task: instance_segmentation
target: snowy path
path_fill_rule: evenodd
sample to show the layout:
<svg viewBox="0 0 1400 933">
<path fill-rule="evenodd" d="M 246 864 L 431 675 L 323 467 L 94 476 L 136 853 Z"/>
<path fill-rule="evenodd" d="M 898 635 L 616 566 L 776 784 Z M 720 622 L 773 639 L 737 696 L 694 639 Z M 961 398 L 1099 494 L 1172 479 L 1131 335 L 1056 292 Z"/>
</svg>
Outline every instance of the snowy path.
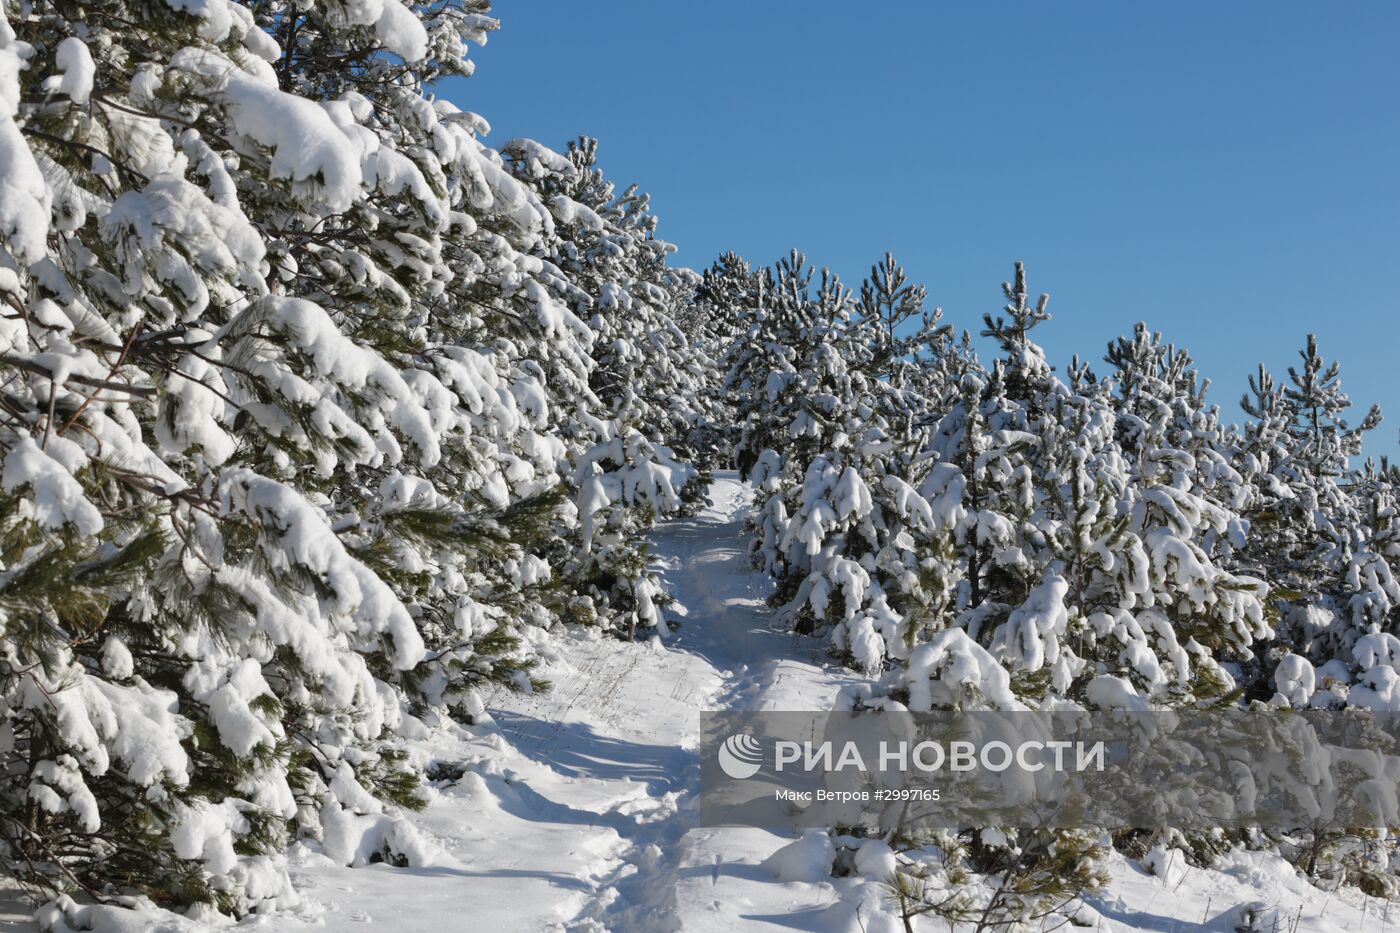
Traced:
<svg viewBox="0 0 1400 933">
<path fill-rule="evenodd" d="M 699 765 L 695 754 L 701 710 L 719 708 L 825 708 L 847 676 L 829 667 L 819 644 L 772 629 L 764 601 L 768 582 L 748 566 L 742 522 L 748 501 L 746 491 L 733 475 L 721 474 L 711 490 L 711 505 L 694 519 L 671 522 L 653 538 L 655 556 L 670 590 L 687 609 L 683 627 L 665 644 L 633 645 L 577 640 L 573 646 L 585 661 L 574 676 L 565 675 L 550 693 L 533 698 L 497 697 L 502 706 L 493 711 L 514 748 L 569 777 L 645 782 L 653 809 L 633 823 L 617 826 L 621 839 L 615 862 L 568 923 L 569 928 L 626 931 L 709 928 L 696 920 L 714 918 L 716 929 L 735 925 L 709 906 L 722 860 L 712 849 L 713 833 L 692 828 L 693 808 Z M 760 832 L 763 857 L 785 841 Z M 691 914 L 696 887 L 707 902 L 699 918 Z"/>
<path fill-rule="evenodd" d="M 748 493 L 732 474 L 720 474 L 711 490 L 711 505 L 694 518 L 670 522 L 654 536 L 654 554 L 672 592 L 688 610 L 682 628 L 666 643 L 623 643 L 589 633 L 550 634 L 537 645 L 545 660 L 537 672 L 553 684 L 548 692 L 526 697 L 501 690 L 486 699 L 501 736 L 433 735 L 421 743 L 429 760 L 469 763 L 464 778 L 440 788 L 429 809 L 411 820 L 440 851 L 431 868 L 335 867 L 308 850 L 297 853 L 297 885 L 324 910 L 301 921 L 273 921 L 277 930 L 339 928 L 354 920 L 378 931 L 420 931 L 453 916 L 469 918 L 473 930 L 660 931 L 670 929 L 733 929 L 738 917 L 713 905 L 718 883 L 725 878 L 758 880 L 754 864 L 785 841 L 762 831 L 724 831 L 728 846 L 717 846 L 716 832 L 692 829 L 699 711 L 718 707 L 824 709 L 847 676 L 829 665 L 818 643 L 771 629 L 764 601 L 768 581 L 748 567 L 742 524 Z M 768 883 L 764 911 L 809 908 L 831 894 Z M 733 910 L 743 910 L 748 897 L 736 893 Z"/>
</svg>

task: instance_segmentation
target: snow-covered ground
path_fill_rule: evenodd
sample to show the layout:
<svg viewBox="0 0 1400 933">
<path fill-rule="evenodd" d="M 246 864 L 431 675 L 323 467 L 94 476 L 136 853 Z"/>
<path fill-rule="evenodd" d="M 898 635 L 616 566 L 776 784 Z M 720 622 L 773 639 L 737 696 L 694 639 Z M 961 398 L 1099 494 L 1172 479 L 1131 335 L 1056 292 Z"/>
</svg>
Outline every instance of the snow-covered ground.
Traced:
<svg viewBox="0 0 1400 933">
<path fill-rule="evenodd" d="M 707 708 L 824 709 L 853 675 L 827 662 L 821 643 L 773 629 L 764 607 L 766 580 L 747 566 L 742 525 L 747 493 L 733 475 L 720 474 L 711 491 L 711 505 L 698 517 L 670 522 L 653 540 L 668 586 L 688 609 L 683 626 L 666 642 L 626 644 L 580 632 L 542 636 L 537 648 L 545 659 L 539 674 L 553 682 L 550 692 L 528 697 L 501 691 L 487 698 L 495 729 L 442 731 L 417 741 L 418 754 L 441 769 L 429 808 L 409 818 L 419 835 L 414 867 L 338 867 L 305 846 L 294 852 L 294 877 L 307 902 L 301 913 L 249 920 L 244 926 L 281 933 L 316 930 L 663 931 L 808 930 L 859 933 L 902 930 L 884 897 L 875 858 L 870 877 L 826 878 L 830 842 L 819 836 L 797 841 L 757 829 L 707 829 L 694 826 L 699 712 Z M 1400 913 L 1353 890 L 1326 893 L 1296 878 L 1281 860 L 1260 854 L 1240 855 L 1211 871 L 1185 866 L 1178 852 L 1164 879 L 1114 855 L 1112 886 L 1080 909 L 1078 917 L 1103 930 L 1234 930 L 1246 903 L 1265 906 L 1265 931 L 1400 929 Z M 196 925 L 172 920 L 160 928 L 192 930 Z M 946 928 L 926 920 L 918 929 Z"/>
<path fill-rule="evenodd" d="M 282 918 L 270 926 L 288 933 L 361 922 L 378 931 L 420 931 L 455 916 L 470 917 L 473 930 L 646 930 L 731 928 L 747 913 L 788 915 L 797 923 L 814 904 L 834 897 L 826 885 L 763 885 L 761 903 L 743 887 L 761 877 L 754 864 L 788 841 L 757 830 L 720 832 L 692 829 L 700 710 L 716 708 L 823 709 L 851 675 L 827 664 L 820 643 L 773 630 L 764 609 L 765 579 L 748 568 L 741 522 L 747 494 L 733 476 L 723 476 L 713 485 L 710 506 L 695 518 L 671 522 L 654 537 L 656 560 L 688 615 L 669 641 L 629 644 L 583 632 L 546 635 L 536 647 L 545 660 L 536 673 L 553 684 L 547 693 L 528 696 L 501 690 L 486 700 L 499 732 L 438 734 L 419 743 L 424 757 L 464 775 L 439 787 L 428 810 L 410 819 L 436 850 L 423 855 L 431 868 L 338 867 L 306 848 L 297 849 L 294 878 L 310 903 L 304 919 Z"/>
</svg>

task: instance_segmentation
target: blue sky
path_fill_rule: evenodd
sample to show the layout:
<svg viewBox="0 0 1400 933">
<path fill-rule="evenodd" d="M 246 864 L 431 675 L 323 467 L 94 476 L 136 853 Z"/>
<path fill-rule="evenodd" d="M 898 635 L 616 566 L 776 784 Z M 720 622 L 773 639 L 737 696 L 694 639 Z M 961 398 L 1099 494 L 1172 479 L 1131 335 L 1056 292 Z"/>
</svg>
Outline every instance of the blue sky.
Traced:
<svg viewBox="0 0 1400 933">
<path fill-rule="evenodd" d="M 601 165 L 620 183 L 635 181 L 652 194 L 662 236 L 678 245 L 680 262 L 700 269 L 726 248 L 766 265 L 795 245 L 854 284 L 890 248 L 958 328 L 979 326 L 982 312 L 996 309 L 1014 258 L 1026 261 L 1032 289 L 1050 291 L 1053 320 L 1036 332 L 1057 366 L 1075 352 L 1097 362 L 1106 342 L 1141 319 L 1191 350 L 1229 417 L 1258 361 L 1282 374 L 1313 330 L 1325 354 L 1342 360 L 1344 382 L 1358 407 L 1378 401 L 1389 414 L 1367 446 L 1370 453 L 1400 454 L 1400 54 L 1400 3 L 1063 3 L 721 0 L 497 0 L 502 29 L 475 55 L 477 75 L 444 87 L 445 96 L 490 120 L 494 145 L 523 134 L 558 148 L 581 132 L 599 137 Z"/>
</svg>

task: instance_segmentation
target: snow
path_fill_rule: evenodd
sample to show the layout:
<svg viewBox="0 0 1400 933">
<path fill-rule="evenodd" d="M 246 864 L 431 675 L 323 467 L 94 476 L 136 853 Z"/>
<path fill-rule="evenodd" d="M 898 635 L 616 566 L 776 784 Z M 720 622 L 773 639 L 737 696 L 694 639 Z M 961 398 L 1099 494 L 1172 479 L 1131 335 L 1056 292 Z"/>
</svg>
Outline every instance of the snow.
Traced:
<svg viewBox="0 0 1400 933">
<path fill-rule="evenodd" d="M 33 498 L 27 502 L 37 520 L 48 527 L 56 529 L 70 523 L 80 534 L 93 535 L 102 529 L 104 522 L 98 509 L 86 498 L 80 485 L 66 466 L 47 454 L 32 437 L 26 435 L 18 439 L 6 455 L 0 475 L 0 489 L 12 493 L 24 487 L 31 488 Z"/>
<path fill-rule="evenodd" d="M 761 867 L 781 882 L 802 882 L 810 884 L 820 884 L 830 875 L 835 857 L 835 847 L 828 833 L 822 830 L 809 830 L 801 838 L 782 847 L 762 862 Z"/>
<path fill-rule="evenodd" d="M 854 859 L 854 866 L 857 873 L 867 879 L 874 881 L 883 881 L 892 877 L 896 871 L 897 862 L 895 854 L 888 844 L 880 839 L 871 838 L 863 842 L 857 850 Z"/>
<path fill-rule="evenodd" d="M 1008 619 L 994 634 L 990 651 L 1012 670 L 1038 671 L 1048 663 L 1053 664 L 1059 659 L 1059 639 L 1065 632 L 1068 625 L 1068 614 L 1063 602 L 1069 586 L 1061 576 L 1052 573 L 1030 593 L 1025 603 L 1012 612 Z"/>
<path fill-rule="evenodd" d="M 250 700 L 273 694 L 263 677 L 260 664 L 251 657 L 226 664 L 215 664 L 205 661 L 196 662 L 185 675 L 184 684 L 194 698 L 207 706 L 223 745 L 239 756 L 247 756 L 259 745 L 274 748 L 283 734 L 278 722 L 271 727 L 250 708 Z"/>
<path fill-rule="evenodd" d="M 133 659 L 129 650 L 120 636 L 112 635 L 104 641 L 102 649 L 102 664 L 104 672 L 114 680 L 123 680 L 131 677 L 134 669 Z"/>
<path fill-rule="evenodd" d="M 232 871 L 237 862 L 237 856 L 232 849 L 230 828 L 243 819 L 232 806 L 212 804 L 206 801 L 198 801 L 191 805 L 177 804 L 175 826 L 171 835 L 172 847 L 179 858 L 202 861 L 208 870 L 217 874 L 225 874 Z"/>
<path fill-rule="evenodd" d="M 52 195 L 28 145 L 13 120 L 17 95 L 12 77 L 24 64 L 12 49 L 0 47 L 0 164 L 6 167 L 0 174 L 0 236 L 13 254 L 24 262 L 36 262 L 45 254 Z"/>
<path fill-rule="evenodd" d="M 71 756 L 61 755 L 56 760 L 40 761 L 35 768 L 34 777 L 35 782 L 29 786 L 29 797 L 43 809 L 50 813 L 72 812 L 86 831 L 95 833 L 101 825 L 96 800 L 86 786 L 76 762 Z"/>
<path fill-rule="evenodd" d="M 668 584 L 689 607 L 683 626 L 662 651 L 646 643 L 621 643 L 584 630 L 534 634 L 552 690 L 543 694 L 488 693 L 481 726 L 442 724 L 411 743 L 412 755 L 440 774 L 422 814 L 389 814 L 372 799 L 363 814 L 335 806 L 321 814 L 327 840 L 295 845 L 288 861 L 302 901 L 273 915 L 249 918 L 250 928 L 285 933 L 363 926 L 392 933 L 445 928 L 470 915 L 473 929 L 731 933 L 736 930 L 901 931 L 882 886 L 896 863 L 895 853 L 879 839 L 857 840 L 817 830 L 789 838 L 755 828 L 695 828 L 697 708 L 822 710 L 868 682 L 826 661 L 820 642 L 783 633 L 764 603 L 769 583 L 746 565 L 743 524 L 749 494 L 733 475 L 720 473 L 709 490 L 710 506 L 695 517 L 672 520 L 654 535 L 655 558 Z M 1384 928 L 1390 907 L 1351 888 L 1331 892 L 1312 886 L 1276 855 L 1233 851 L 1209 869 L 1188 864 L 1180 851 L 1158 846 L 1139 863 L 1109 854 L 1110 886 L 1065 909 L 1104 931 L 1205 930 L 1230 933 L 1248 905 L 1260 904 L 1296 933 Z M 202 933 L 211 927 L 135 900 L 135 910 L 84 907 L 63 899 L 42 915 L 48 928 L 117 931 L 156 929 Z M 1005 671 L 960 630 L 949 630 L 915 651 L 919 669 L 944 671 L 952 684 L 976 685 L 990 699 L 1004 697 L 991 671 Z M 238 858 L 221 843 L 236 812 L 204 804 L 181 811 L 175 839 L 182 854 L 222 868 Z M 1104 680 L 1093 692 L 1114 703 L 1125 702 L 1127 686 Z M 851 871 L 834 878 L 830 869 L 845 858 Z M 946 929 L 946 925 L 917 921 L 915 931 Z"/>
<path fill-rule="evenodd" d="M 104 701 L 105 710 L 111 714 L 109 746 L 127 778 L 138 786 L 151 787 L 162 781 L 184 787 L 189 781 L 189 757 L 181 743 L 192 732 L 192 724 L 174 711 L 175 697 L 171 691 L 159 689 L 138 680 L 130 686 L 93 681 L 94 688 Z"/>
<path fill-rule="evenodd" d="M 141 191 L 129 191 L 117 198 L 99 221 L 104 234 L 116 242 L 123 262 L 127 288 L 136 294 L 148 278 L 172 285 L 185 298 L 181 318 L 196 319 L 210 303 L 211 287 L 218 297 L 226 283 L 248 287 L 254 295 L 264 290 L 259 272 L 265 251 L 261 237 L 240 212 L 210 200 L 200 189 L 174 174 L 155 176 Z"/>
<path fill-rule="evenodd" d="M 226 40 L 235 28 L 237 7 L 226 0 L 166 0 L 167 5 L 175 10 L 188 13 L 196 17 L 201 21 L 196 29 L 200 37 L 213 42 L 221 42 Z"/>
<path fill-rule="evenodd" d="M 227 394 L 227 388 L 217 368 L 199 357 L 190 354 L 181 361 L 179 368 L 169 375 L 166 386 L 167 393 L 162 402 L 164 416 L 157 421 L 156 437 L 166 450 L 173 452 L 196 449 L 210 466 L 220 466 L 232 455 L 237 443 L 220 424 L 226 417 L 226 407 L 222 396 Z"/>
<path fill-rule="evenodd" d="M 1113 675 L 1099 675 L 1092 680 L 1086 689 L 1086 697 L 1096 708 L 1107 710 L 1122 710 L 1134 712 L 1147 712 L 1151 705 L 1137 691 L 1126 678 Z"/>
<path fill-rule="evenodd" d="M 1316 687 L 1317 677 L 1313 666 L 1303 655 L 1289 654 L 1282 659 L 1275 671 L 1275 684 L 1278 692 L 1288 704 L 1299 706 L 1305 705 L 1311 698 Z"/>
<path fill-rule="evenodd" d="M 358 194 L 363 180 L 361 168 L 361 143 L 347 135 L 324 108 L 309 100 L 283 92 L 248 73 L 220 53 L 191 47 L 181 50 L 171 59 L 169 67 L 197 78 L 226 105 L 233 131 L 272 149 L 271 177 L 293 180 L 295 190 L 317 194 L 331 211 L 345 211 Z"/>
<path fill-rule="evenodd" d="M 1142 868 L 1161 879 L 1164 885 L 1175 886 L 1185 873 L 1186 857 L 1185 853 L 1159 844 L 1149 851 L 1141 860 Z"/>
<path fill-rule="evenodd" d="M 910 709 L 925 711 L 940 707 L 962 708 L 965 703 L 988 702 L 995 708 L 1010 710 L 1026 708 L 1015 697 L 1011 690 L 1009 673 L 987 650 L 972 640 L 964 630 L 953 628 L 939 633 L 926 643 L 918 646 L 910 655 L 904 672 L 898 675 L 908 686 Z"/>
<path fill-rule="evenodd" d="M 398 0 L 383 0 L 382 11 L 375 21 L 375 34 L 384 47 L 409 62 L 416 62 L 425 58 L 428 52 L 428 38 L 426 30 L 418 15 Z"/>
<path fill-rule="evenodd" d="M 81 105 L 86 104 L 92 91 L 96 68 L 88 48 L 80 38 L 69 36 L 60 42 L 56 52 L 56 62 L 63 74 L 46 79 L 45 89 L 67 96 L 74 104 Z"/>
<path fill-rule="evenodd" d="M 549 172 L 554 172 L 566 177 L 576 176 L 576 169 L 567 158 L 532 139 L 520 137 L 508 140 L 501 147 L 501 152 L 510 157 L 518 159 L 524 164 L 528 175 L 539 178 Z"/>
<path fill-rule="evenodd" d="M 372 389 L 383 396 L 382 407 L 389 423 L 402 432 L 420 451 L 427 465 L 435 464 L 441 456 L 439 438 L 428 417 L 401 373 L 378 354 L 361 347 L 341 333 L 324 309 L 308 300 L 268 296 L 261 311 L 271 325 L 288 336 L 295 347 L 309 357 L 318 373 L 350 391 Z"/>
<path fill-rule="evenodd" d="M 408 612 L 386 583 L 359 561 L 349 555 L 321 514 L 289 487 L 242 467 L 223 472 L 220 493 L 225 512 L 244 512 L 256 518 L 263 526 L 278 531 L 278 543 L 268 556 L 273 560 L 289 558 L 320 577 L 333 595 L 332 609 L 349 617 L 363 635 L 386 633 L 392 641 L 395 668 L 408 671 L 422 660 L 425 650 L 422 637 Z M 287 643 L 298 637 L 290 632 L 270 633 L 278 643 Z"/>
</svg>

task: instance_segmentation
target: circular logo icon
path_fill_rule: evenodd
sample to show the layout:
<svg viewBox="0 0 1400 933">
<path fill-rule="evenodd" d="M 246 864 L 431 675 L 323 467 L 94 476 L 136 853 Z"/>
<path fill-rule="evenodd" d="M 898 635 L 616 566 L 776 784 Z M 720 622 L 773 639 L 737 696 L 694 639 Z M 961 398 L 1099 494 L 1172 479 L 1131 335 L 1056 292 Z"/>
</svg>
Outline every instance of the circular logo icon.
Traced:
<svg viewBox="0 0 1400 933">
<path fill-rule="evenodd" d="M 761 769 L 763 758 L 761 744 L 752 736 L 745 733 L 729 736 L 718 749 L 718 762 L 722 771 L 731 778 L 740 780 L 750 778 Z"/>
</svg>

